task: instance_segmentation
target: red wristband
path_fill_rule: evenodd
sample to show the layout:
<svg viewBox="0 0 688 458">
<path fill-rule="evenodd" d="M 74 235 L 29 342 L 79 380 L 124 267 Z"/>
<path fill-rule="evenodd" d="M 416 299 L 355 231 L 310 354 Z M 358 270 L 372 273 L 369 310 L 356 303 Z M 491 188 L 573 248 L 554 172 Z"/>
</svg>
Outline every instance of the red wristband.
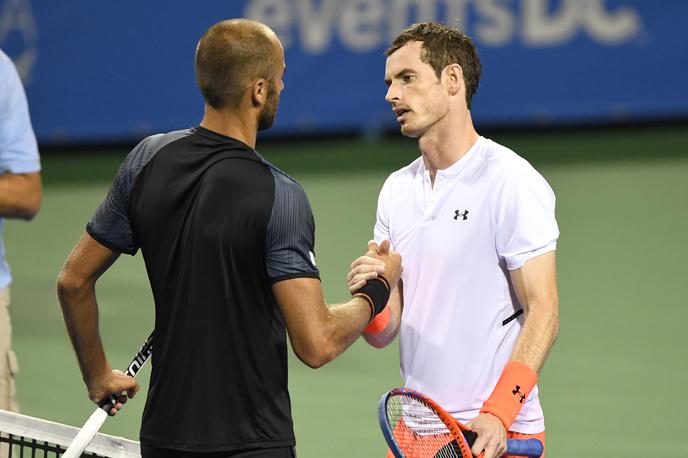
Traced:
<svg viewBox="0 0 688 458">
<path fill-rule="evenodd" d="M 372 334 L 378 333 L 384 331 L 387 327 L 390 321 L 390 311 L 388 305 L 377 315 L 374 318 L 366 327 L 363 333 Z"/>
<path fill-rule="evenodd" d="M 538 376 L 536 372 L 526 365 L 515 361 L 511 361 L 506 364 L 500 377 L 491 395 L 484 403 L 480 411 L 482 413 L 489 413 L 498 417 L 502 422 L 508 432 L 530 393 L 536 384 Z"/>
</svg>

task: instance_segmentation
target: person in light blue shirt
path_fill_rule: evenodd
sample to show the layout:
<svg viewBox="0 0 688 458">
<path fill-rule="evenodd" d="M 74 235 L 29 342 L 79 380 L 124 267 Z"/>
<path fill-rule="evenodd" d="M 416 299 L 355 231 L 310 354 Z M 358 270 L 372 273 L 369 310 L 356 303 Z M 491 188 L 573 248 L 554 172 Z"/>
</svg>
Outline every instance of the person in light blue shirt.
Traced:
<svg viewBox="0 0 688 458">
<path fill-rule="evenodd" d="M 39 209 L 41 198 L 40 162 L 36 139 L 31 124 L 25 92 L 15 66 L 8 56 L 0 49 L 0 409 L 14 411 L 18 410 L 16 398 L 14 377 L 18 369 L 16 358 L 11 348 L 11 327 L 9 313 L 11 273 L 6 260 L 2 234 L 5 218 L 31 219 Z"/>
</svg>

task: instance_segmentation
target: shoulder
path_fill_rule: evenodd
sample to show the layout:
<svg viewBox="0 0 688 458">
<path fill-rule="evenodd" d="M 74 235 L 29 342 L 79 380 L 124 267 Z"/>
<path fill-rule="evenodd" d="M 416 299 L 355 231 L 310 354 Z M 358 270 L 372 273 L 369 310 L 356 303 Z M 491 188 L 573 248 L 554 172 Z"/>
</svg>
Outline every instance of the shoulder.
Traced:
<svg viewBox="0 0 688 458">
<path fill-rule="evenodd" d="M 542 178 L 538 171 L 524 158 L 511 149 L 487 138 L 481 138 L 483 143 L 478 153 L 481 164 L 481 172 L 484 177 L 495 183 Z"/>
<path fill-rule="evenodd" d="M 276 194 L 286 194 L 302 199 L 307 199 L 306 193 L 300 184 L 292 177 L 260 156 L 262 162 L 269 170 L 273 177 L 275 184 L 275 190 Z"/>
<path fill-rule="evenodd" d="M 390 191 L 394 189 L 403 188 L 407 186 L 409 182 L 413 180 L 416 174 L 420 173 L 423 168 L 423 162 L 422 157 L 418 157 L 416 160 L 392 173 L 386 178 L 382 191 Z"/>
<path fill-rule="evenodd" d="M 548 207 L 555 203 L 555 196 L 551 187 L 545 178 L 525 159 L 512 150 L 493 141 L 487 139 L 485 147 L 481 149 L 480 154 L 483 161 L 483 170 L 480 177 L 487 191 L 495 201 L 501 202 L 497 205 L 510 205 L 516 202 L 544 202 Z"/>
<path fill-rule="evenodd" d="M 389 175 L 387 180 L 391 182 L 399 181 L 403 181 L 411 178 L 421 171 L 423 167 L 423 162 L 422 157 L 419 156 L 416 160 Z"/>
<path fill-rule="evenodd" d="M 169 144 L 178 140 L 191 136 L 193 133 L 193 129 L 183 129 L 185 130 L 180 130 L 152 135 L 142 140 L 141 144 L 145 146 L 146 149 L 154 151 L 158 151 Z"/>
<path fill-rule="evenodd" d="M 14 71 L 15 68 L 13 63 L 11 59 L 1 50 L 0 51 L 0 70 L 4 75 L 4 72 L 10 71 Z"/>
<path fill-rule="evenodd" d="M 155 134 L 147 137 L 140 141 L 138 145 L 131 152 L 137 154 L 155 153 L 171 143 L 184 138 L 188 137 L 193 134 L 193 129 L 183 129 L 185 130 L 171 131 L 173 132 Z"/>
<path fill-rule="evenodd" d="M 11 59 L 0 49 L 0 76 L 2 76 L 1 80 L 6 81 L 13 81 L 15 76 L 17 73 L 16 67 Z"/>
<path fill-rule="evenodd" d="M 143 139 L 134 147 L 124 160 L 121 170 L 132 170 L 137 172 L 158 152 L 166 146 L 178 140 L 189 136 L 192 132 L 188 129 L 166 133 L 154 134 Z"/>
<path fill-rule="evenodd" d="M 527 160 L 522 157 L 513 150 L 490 139 L 482 138 L 483 145 L 482 143 L 479 153 L 481 159 L 493 169 L 498 170 L 523 169 L 521 168 L 531 167 Z"/>
<path fill-rule="evenodd" d="M 19 97 L 19 93 L 23 95 L 23 88 L 21 80 L 15 65 L 9 57 L 0 50 L 0 101 L 2 104 L 10 107 L 14 105 Z"/>
</svg>

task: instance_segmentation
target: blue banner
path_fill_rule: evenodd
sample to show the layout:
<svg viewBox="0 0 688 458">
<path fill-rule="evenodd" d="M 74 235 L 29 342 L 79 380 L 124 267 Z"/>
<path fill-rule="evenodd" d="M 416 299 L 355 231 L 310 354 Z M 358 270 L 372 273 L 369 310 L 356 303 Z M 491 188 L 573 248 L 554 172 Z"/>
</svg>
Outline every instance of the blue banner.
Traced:
<svg viewBox="0 0 688 458">
<path fill-rule="evenodd" d="M 688 16 L 688 2 L 677 0 L 657 2 L 634 0 L 207 0 L 200 2 L 141 1 L 121 0 L 116 2 L 0 0 L 0 47 L 15 60 L 26 85 L 35 130 L 42 144 L 131 140 L 155 132 L 177 129 L 197 124 L 202 116 L 202 99 L 194 83 L 193 60 L 196 43 L 206 29 L 221 18 L 249 17 L 265 22 L 277 32 L 285 46 L 288 72 L 277 121 L 270 133 L 284 135 L 356 131 L 377 132 L 397 126 L 384 97 L 384 50 L 399 31 L 412 22 L 435 20 L 459 26 L 475 39 L 483 64 L 483 78 L 473 104 L 473 117 L 478 125 L 541 125 L 586 122 L 628 121 L 688 117 L 688 29 L 683 23 Z"/>
</svg>

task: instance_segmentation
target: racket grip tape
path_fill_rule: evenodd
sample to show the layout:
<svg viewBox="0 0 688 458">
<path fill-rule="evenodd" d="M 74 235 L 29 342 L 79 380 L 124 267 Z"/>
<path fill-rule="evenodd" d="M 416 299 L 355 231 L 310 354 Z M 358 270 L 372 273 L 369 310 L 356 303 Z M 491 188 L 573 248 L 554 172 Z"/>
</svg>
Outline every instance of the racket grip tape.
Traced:
<svg viewBox="0 0 688 458">
<path fill-rule="evenodd" d="M 517 456 L 522 456 L 532 458 L 537 458 L 541 456 L 544 450 L 543 444 L 540 440 L 536 439 L 516 440 L 518 439 L 507 439 L 507 454 Z"/>
<path fill-rule="evenodd" d="M 540 440 L 536 439 L 528 439 L 524 440 L 518 439 L 507 439 L 507 454 L 532 458 L 537 458 L 541 456 L 544 450 L 543 446 Z M 477 438 L 477 434 L 473 431 L 469 430 L 462 431 L 462 432 L 468 446 L 472 448 L 474 443 Z"/>
<path fill-rule="evenodd" d="M 101 400 L 98 404 L 99 407 L 104 411 L 109 414 L 111 409 L 116 405 L 117 399 L 120 396 L 114 396 L 116 395 L 112 394 Z"/>
</svg>

